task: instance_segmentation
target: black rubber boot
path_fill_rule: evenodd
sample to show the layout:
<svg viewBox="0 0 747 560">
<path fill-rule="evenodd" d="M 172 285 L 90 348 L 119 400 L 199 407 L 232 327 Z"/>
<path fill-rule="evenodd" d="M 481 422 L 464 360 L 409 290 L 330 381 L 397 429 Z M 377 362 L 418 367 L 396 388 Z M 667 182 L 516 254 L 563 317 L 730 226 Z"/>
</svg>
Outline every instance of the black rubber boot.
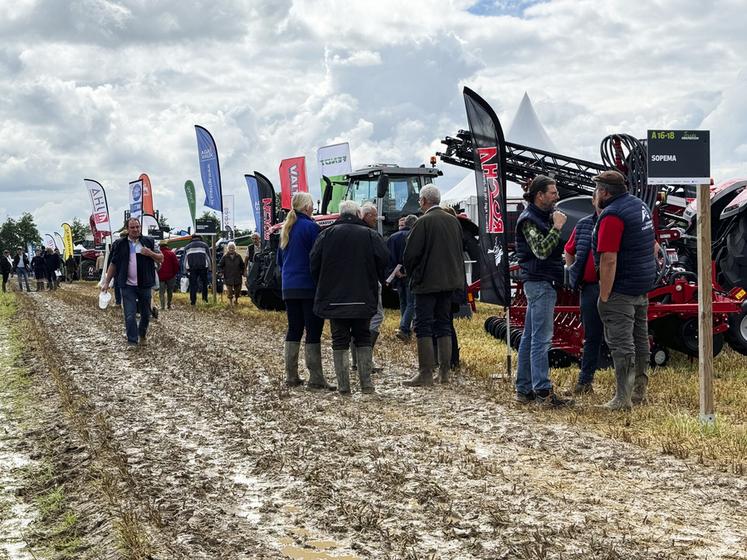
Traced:
<svg viewBox="0 0 747 560">
<path fill-rule="evenodd" d="M 309 379 L 306 385 L 307 389 L 327 390 L 334 391 L 336 387 L 327 383 L 323 374 L 321 350 L 321 343 L 312 344 L 306 343 L 304 347 L 305 364 L 309 372 Z"/>
<path fill-rule="evenodd" d="M 333 355 L 334 367 L 337 380 L 337 389 L 340 394 L 345 395 L 350 395 L 350 383 L 349 376 L 350 370 L 349 353 L 349 349 L 343 349 L 341 350 L 333 350 Z"/>
<path fill-rule="evenodd" d="M 434 358 L 433 343 L 431 337 L 422 337 L 417 339 L 418 357 L 419 370 L 418 374 L 403 383 L 403 385 L 412 387 L 427 386 L 433 385 L 433 366 Z"/>
</svg>

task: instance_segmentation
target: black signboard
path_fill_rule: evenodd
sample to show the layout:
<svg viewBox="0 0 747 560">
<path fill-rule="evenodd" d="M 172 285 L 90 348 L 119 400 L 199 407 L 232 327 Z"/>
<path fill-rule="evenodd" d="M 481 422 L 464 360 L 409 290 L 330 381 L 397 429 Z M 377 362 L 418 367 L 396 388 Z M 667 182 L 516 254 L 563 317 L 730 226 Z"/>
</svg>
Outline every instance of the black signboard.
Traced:
<svg viewBox="0 0 747 560">
<path fill-rule="evenodd" d="M 649 130 L 647 134 L 648 168 L 648 184 L 710 184 L 710 131 L 662 130 Z"/>
<path fill-rule="evenodd" d="M 208 220 L 201 220 L 197 219 L 196 222 L 196 226 L 195 230 L 197 234 L 217 234 L 217 230 L 215 222 Z"/>
</svg>

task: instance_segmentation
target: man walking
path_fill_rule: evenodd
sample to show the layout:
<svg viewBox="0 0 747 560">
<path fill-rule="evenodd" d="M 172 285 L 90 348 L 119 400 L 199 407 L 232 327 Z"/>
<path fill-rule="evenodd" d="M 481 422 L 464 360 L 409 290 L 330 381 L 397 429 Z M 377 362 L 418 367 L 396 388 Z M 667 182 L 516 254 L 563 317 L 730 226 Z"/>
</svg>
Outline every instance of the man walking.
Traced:
<svg viewBox="0 0 747 560">
<path fill-rule="evenodd" d="M 597 307 L 599 296 L 599 280 L 592 252 L 592 233 L 597 221 L 597 217 L 601 211 L 597 204 L 596 192 L 591 199 L 596 212 L 579 220 L 564 248 L 564 257 L 569 274 L 571 288 L 579 290 L 581 319 L 584 332 L 583 352 L 578 380 L 573 392 L 576 395 L 594 392 L 592 386 L 599 359 L 599 355 L 604 338 L 603 325 Z"/>
<path fill-rule="evenodd" d="M 128 236 L 117 244 L 112 256 L 101 291 L 107 293 L 111 278 L 116 275 L 121 292 L 124 309 L 125 328 L 129 347 L 134 349 L 140 340 L 144 345 L 150 318 L 152 288 L 155 284 L 155 264 L 163 262 L 163 254 L 155 250 L 154 242 L 150 237 L 142 236 L 139 219 L 132 218 L 127 221 Z M 139 325 L 135 315 L 140 312 L 140 320 Z"/>
<path fill-rule="evenodd" d="M 54 290 L 58 287 L 57 272 L 61 265 L 59 254 L 53 251 L 52 248 L 47 248 L 44 258 L 45 267 L 47 278 L 47 286 L 49 290 Z"/>
<path fill-rule="evenodd" d="M 594 178 L 598 203 L 602 209 L 593 234 L 593 251 L 600 277 L 598 310 L 604 326 L 605 337 L 611 352 L 616 376 L 616 394 L 604 407 L 610 410 L 624 410 L 645 400 L 648 381 L 649 349 L 647 316 L 648 304 L 647 292 L 653 287 L 656 276 L 654 225 L 649 209 L 641 200 L 628 193 L 624 176 L 616 171 L 605 171 Z"/>
<path fill-rule="evenodd" d="M 432 338 L 436 336 L 439 365 L 439 376 L 441 383 L 448 383 L 452 349 L 450 313 L 453 292 L 464 288 L 465 277 L 462 247 L 462 230 L 457 219 L 440 208 L 440 192 L 434 185 L 426 185 L 420 192 L 419 204 L 424 215 L 415 222 L 408 237 L 403 256 L 403 262 L 410 281 L 410 288 L 415 297 L 415 329 L 418 353 L 419 373 L 403 384 L 407 386 L 427 386 L 433 384 L 434 350 Z"/>
<path fill-rule="evenodd" d="M 553 179 L 540 175 L 533 179 L 523 196 L 528 204 L 517 220 L 516 231 L 516 248 L 527 305 L 524 330 L 519 347 L 516 387 L 516 400 L 523 404 L 535 401 L 542 406 L 557 407 L 569 405 L 572 401 L 565 400 L 555 394 L 549 375 L 549 352 L 552 340 L 554 309 L 557 296 L 555 287 L 563 282 L 562 245 L 560 241 L 560 231 L 567 218 L 563 213 L 553 210 L 558 197 L 557 185 Z"/>
<path fill-rule="evenodd" d="M 224 285 L 226 288 L 230 307 L 237 303 L 240 295 L 242 282 L 245 266 L 244 261 L 240 255 L 236 252 L 236 246 L 234 242 L 229 242 L 227 246 L 227 252 L 222 258 L 218 266 L 223 273 Z"/>
<path fill-rule="evenodd" d="M 399 224 L 399 230 L 390 236 L 387 243 L 390 254 L 388 274 L 393 276 L 390 286 L 397 291 L 399 299 L 401 317 L 399 326 L 394 335 L 402 341 L 408 342 L 411 338 L 412 322 L 414 314 L 414 298 L 410 292 L 409 279 L 404 268 L 403 256 L 408 236 L 418 217 L 414 215 L 400 217 Z"/>
<path fill-rule="evenodd" d="M 210 265 L 210 249 L 198 234 L 193 234 L 191 242 L 184 248 L 185 260 L 185 268 L 188 274 L 189 281 L 190 301 L 193 308 L 196 304 L 198 284 L 201 283 L 202 300 L 207 303 L 208 299 L 208 279 L 207 272 Z"/>
<path fill-rule="evenodd" d="M 371 379 L 372 365 L 372 355 L 370 322 L 378 307 L 379 295 L 379 284 L 384 281 L 384 273 L 389 254 L 380 234 L 369 227 L 359 216 L 359 206 L 353 201 L 348 200 L 340 203 L 338 220 L 331 226 L 320 233 L 314 244 L 310 254 L 310 264 L 311 274 L 316 283 L 316 293 L 314 303 L 314 314 L 330 320 L 335 371 L 340 394 L 350 394 L 349 373 L 350 369 L 349 352 L 351 337 L 356 348 L 358 363 L 357 369 L 362 393 L 373 393 L 375 389 Z"/>
<path fill-rule="evenodd" d="M 30 262 L 26 253 L 19 247 L 13 261 L 13 269 L 16 274 L 20 291 L 23 291 L 23 281 L 25 281 L 26 289 L 29 293 L 31 291 L 29 285 L 28 276 L 30 272 Z"/>
</svg>

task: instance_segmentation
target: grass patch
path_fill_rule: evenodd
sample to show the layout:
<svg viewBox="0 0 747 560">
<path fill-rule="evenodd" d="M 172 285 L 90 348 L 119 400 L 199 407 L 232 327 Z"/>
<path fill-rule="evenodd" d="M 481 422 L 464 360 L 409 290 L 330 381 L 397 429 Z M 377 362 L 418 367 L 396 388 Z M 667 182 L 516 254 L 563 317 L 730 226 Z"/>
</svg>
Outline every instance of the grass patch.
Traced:
<svg viewBox="0 0 747 560">
<path fill-rule="evenodd" d="M 747 474 L 747 381 L 747 361 L 745 357 L 726 347 L 714 361 L 714 390 L 717 418 L 713 425 L 703 425 L 699 420 L 699 391 L 698 362 L 673 351 L 669 366 L 650 370 L 649 404 L 634 408 L 630 413 L 611 413 L 595 408 L 608 400 L 614 392 L 614 375 L 611 369 L 597 371 L 594 384 L 595 393 L 577 400 L 577 406 L 569 410 L 547 410 L 530 407 L 521 408 L 534 414 L 590 428 L 604 435 L 654 449 L 681 458 L 693 458 L 699 462 L 738 474 Z M 506 345 L 484 331 L 484 320 L 491 315 L 502 315 L 502 308 L 481 303 L 472 319 L 458 321 L 457 326 L 460 341 L 463 369 L 474 376 L 488 380 L 506 372 Z M 551 377 L 559 390 L 571 389 L 577 381 L 578 366 L 551 370 Z M 505 379 L 492 384 L 496 401 L 511 402 L 514 389 L 513 382 Z M 517 356 L 513 350 L 513 370 L 515 374 Z"/>
</svg>

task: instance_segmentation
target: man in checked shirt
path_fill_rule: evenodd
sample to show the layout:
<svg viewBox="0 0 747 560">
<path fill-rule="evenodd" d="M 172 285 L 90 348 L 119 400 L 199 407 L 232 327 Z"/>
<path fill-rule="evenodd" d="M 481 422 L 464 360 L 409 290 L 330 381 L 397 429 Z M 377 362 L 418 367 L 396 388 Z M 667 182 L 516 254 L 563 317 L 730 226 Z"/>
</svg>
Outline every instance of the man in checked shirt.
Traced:
<svg viewBox="0 0 747 560">
<path fill-rule="evenodd" d="M 562 284 L 564 275 L 563 255 L 563 245 L 560 241 L 560 232 L 567 218 L 561 211 L 552 211 L 559 197 L 556 183 L 552 178 L 539 175 L 531 182 L 523 198 L 529 203 L 517 220 L 516 247 L 527 305 L 524 330 L 519 347 L 516 387 L 516 401 L 525 404 L 535 401 L 539 405 L 553 408 L 571 405 L 574 401 L 563 399 L 555 393 L 549 375 L 549 352 L 552 340 L 554 308 L 557 296 L 555 287 Z"/>
</svg>

